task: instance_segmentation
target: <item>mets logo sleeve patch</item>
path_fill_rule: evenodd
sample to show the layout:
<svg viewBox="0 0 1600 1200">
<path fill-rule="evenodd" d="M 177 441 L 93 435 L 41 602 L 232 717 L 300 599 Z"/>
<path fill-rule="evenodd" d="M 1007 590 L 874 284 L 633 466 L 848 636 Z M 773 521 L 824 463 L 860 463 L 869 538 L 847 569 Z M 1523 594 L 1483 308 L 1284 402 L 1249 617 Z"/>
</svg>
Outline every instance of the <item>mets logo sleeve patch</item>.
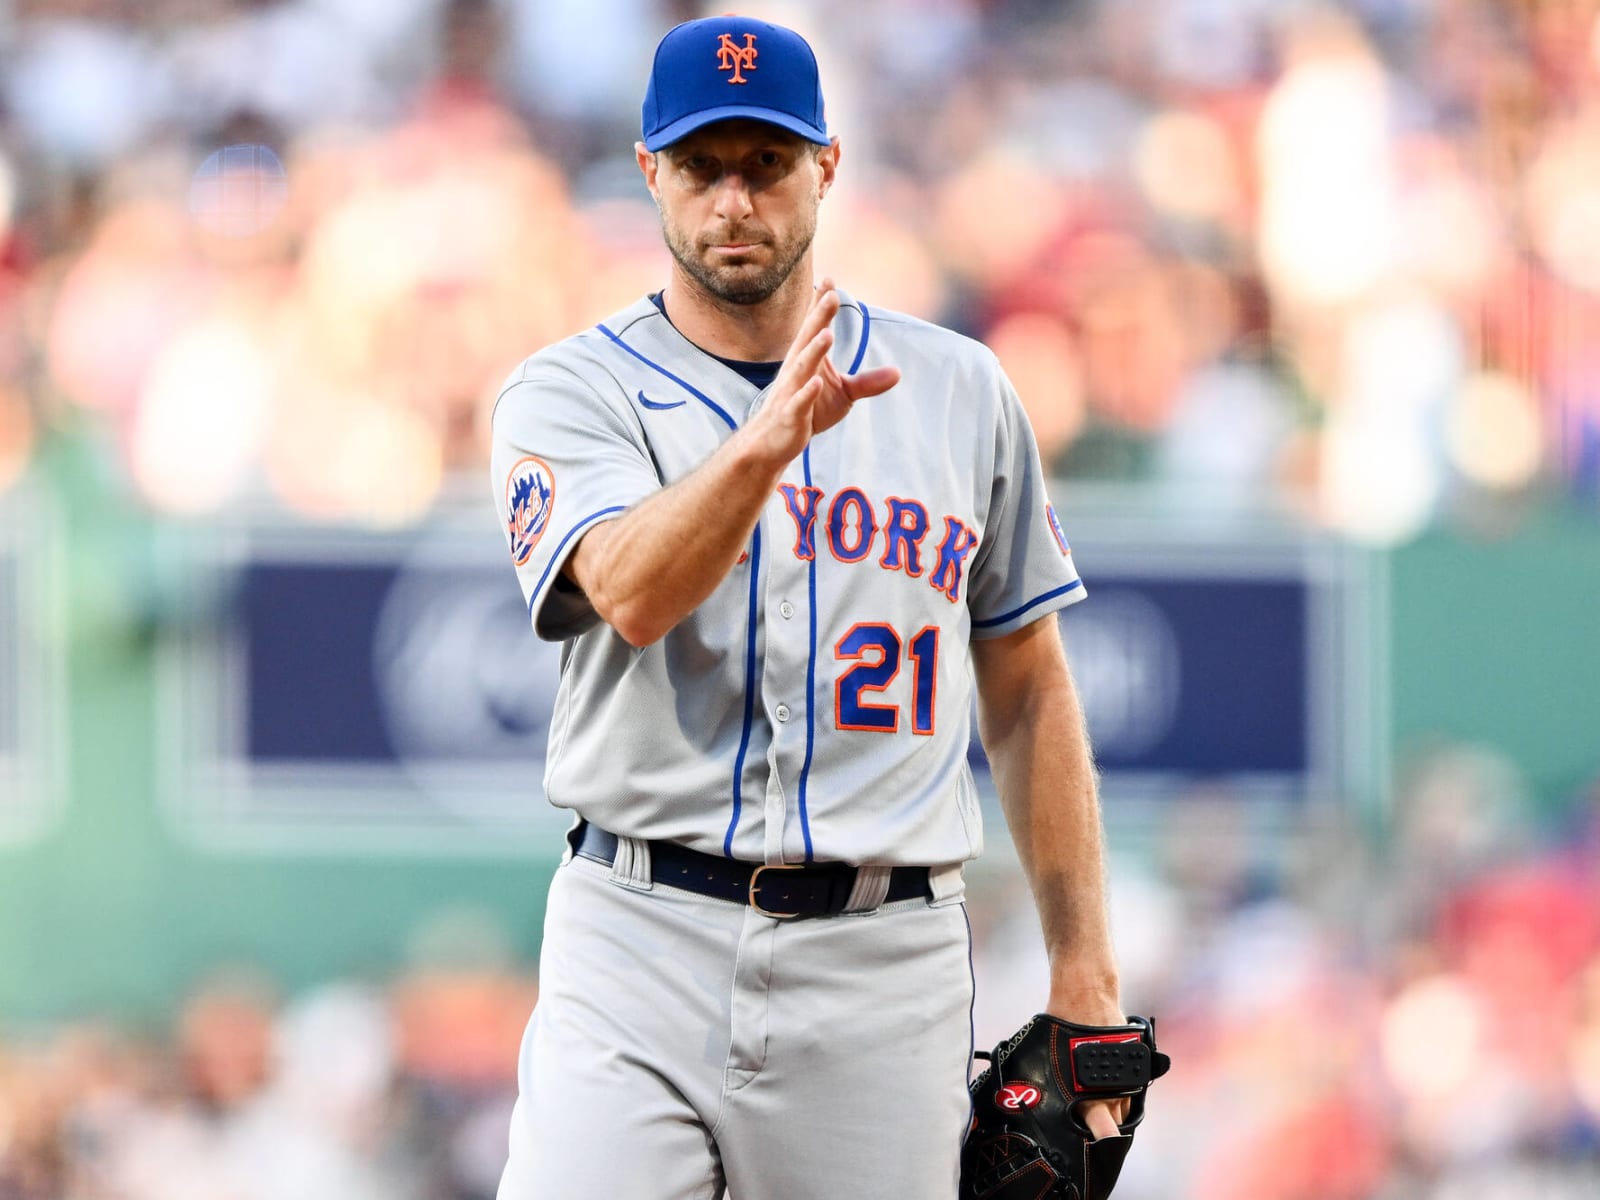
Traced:
<svg viewBox="0 0 1600 1200">
<path fill-rule="evenodd" d="M 580 590 L 557 587 L 564 562 L 591 526 L 619 514 L 660 487 L 630 402 L 631 394 L 602 372 L 580 378 L 573 369 L 551 362 L 551 351 L 528 360 L 513 373 L 497 399 L 493 415 L 489 479 L 501 527 L 537 633 L 548 640 L 564 640 L 599 620 Z M 586 364 L 568 348 L 576 366 Z"/>
<path fill-rule="evenodd" d="M 548 526 L 554 509 L 555 487 L 554 473 L 548 464 L 538 457 L 529 455 L 514 463 L 506 481 L 506 511 L 511 553 L 514 565 L 525 566 Z"/>
</svg>

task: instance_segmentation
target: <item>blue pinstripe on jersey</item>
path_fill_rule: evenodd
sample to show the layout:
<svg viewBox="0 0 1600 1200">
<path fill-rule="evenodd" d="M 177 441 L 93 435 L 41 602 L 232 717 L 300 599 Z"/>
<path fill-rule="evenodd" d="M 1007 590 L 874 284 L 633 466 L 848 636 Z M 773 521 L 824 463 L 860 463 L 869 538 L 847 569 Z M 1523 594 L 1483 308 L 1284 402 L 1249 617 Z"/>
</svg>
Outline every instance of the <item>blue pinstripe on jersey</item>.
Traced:
<svg viewBox="0 0 1600 1200">
<path fill-rule="evenodd" d="M 862 320 L 862 335 L 855 355 L 847 373 L 854 375 L 858 371 L 865 354 L 870 337 L 871 321 L 869 311 L 865 305 L 857 302 Z"/>
<path fill-rule="evenodd" d="M 814 554 L 808 565 L 809 630 L 810 634 L 807 669 L 807 710 L 806 751 L 798 782 L 798 802 L 806 862 L 812 862 L 813 852 L 807 805 L 808 780 L 814 751 L 815 726 L 817 615 L 816 579 L 816 562 Z M 805 486 L 812 487 L 809 444 L 802 455 Z"/>
<path fill-rule="evenodd" d="M 761 542 L 759 524 L 754 531 L 749 569 L 750 577 L 747 626 L 745 706 L 741 739 L 734 767 L 733 790 L 733 810 L 724 840 L 724 855 L 732 858 L 732 843 L 742 809 L 742 772 L 748 748 L 753 721 L 755 697 L 756 647 L 756 629 Z"/>
<path fill-rule="evenodd" d="M 1077 579 L 1064 586 L 1045 593 L 1008 612 L 992 618 L 972 622 L 973 629 L 992 627 L 1006 622 L 1047 601 L 1070 592 L 1082 585 L 1082 579 Z"/>
</svg>

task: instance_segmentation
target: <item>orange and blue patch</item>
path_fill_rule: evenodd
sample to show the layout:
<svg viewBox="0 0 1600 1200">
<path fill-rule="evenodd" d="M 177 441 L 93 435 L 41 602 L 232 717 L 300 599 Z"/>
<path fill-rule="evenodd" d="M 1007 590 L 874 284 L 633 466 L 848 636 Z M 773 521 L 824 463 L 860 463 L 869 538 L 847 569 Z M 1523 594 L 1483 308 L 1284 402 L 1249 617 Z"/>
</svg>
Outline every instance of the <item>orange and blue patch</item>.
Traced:
<svg viewBox="0 0 1600 1200">
<path fill-rule="evenodd" d="M 549 525 L 553 511 L 555 484 L 553 471 L 547 463 L 535 456 L 527 456 L 515 462 L 509 473 L 506 488 L 506 518 L 513 563 L 519 567 L 529 563 L 535 548 Z"/>
</svg>

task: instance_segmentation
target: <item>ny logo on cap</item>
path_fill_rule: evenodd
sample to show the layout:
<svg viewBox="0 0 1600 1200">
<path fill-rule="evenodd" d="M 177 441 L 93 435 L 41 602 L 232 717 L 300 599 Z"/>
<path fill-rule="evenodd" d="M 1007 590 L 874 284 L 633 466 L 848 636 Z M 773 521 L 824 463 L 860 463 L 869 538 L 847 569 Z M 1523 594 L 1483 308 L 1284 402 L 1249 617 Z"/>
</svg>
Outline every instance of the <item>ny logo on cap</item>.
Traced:
<svg viewBox="0 0 1600 1200">
<path fill-rule="evenodd" d="M 718 52 L 719 70 L 724 71 L 732 70 L 733 74 L 727 82 L 731 84 L 743 84 L 748 82 L 740 72 L 744 69 L 755 70 L 757 51 L 754 44 L 756 39 L 756 35 L 746 33 L 744 47 L 737 46 L 730 34 L 724 32 L 720 37 Z"/>
</svg>

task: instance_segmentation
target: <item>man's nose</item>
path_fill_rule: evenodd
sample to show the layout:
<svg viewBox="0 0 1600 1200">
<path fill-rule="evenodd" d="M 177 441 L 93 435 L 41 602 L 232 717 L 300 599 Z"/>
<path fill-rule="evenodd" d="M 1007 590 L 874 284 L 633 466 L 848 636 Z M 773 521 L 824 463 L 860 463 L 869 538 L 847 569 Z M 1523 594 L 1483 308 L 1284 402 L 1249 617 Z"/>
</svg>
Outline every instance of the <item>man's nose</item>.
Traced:
<svg viewBox="0 0 1600 1200">
<path fill-rule="evenodd" d="M 751 211 L 749 188 L 743 175 L 738 172 L 727 172 L 717 183 L 715 212 L 718 216 L 728 219 L 737 220 L 749 215 Z"/>
</svg>

